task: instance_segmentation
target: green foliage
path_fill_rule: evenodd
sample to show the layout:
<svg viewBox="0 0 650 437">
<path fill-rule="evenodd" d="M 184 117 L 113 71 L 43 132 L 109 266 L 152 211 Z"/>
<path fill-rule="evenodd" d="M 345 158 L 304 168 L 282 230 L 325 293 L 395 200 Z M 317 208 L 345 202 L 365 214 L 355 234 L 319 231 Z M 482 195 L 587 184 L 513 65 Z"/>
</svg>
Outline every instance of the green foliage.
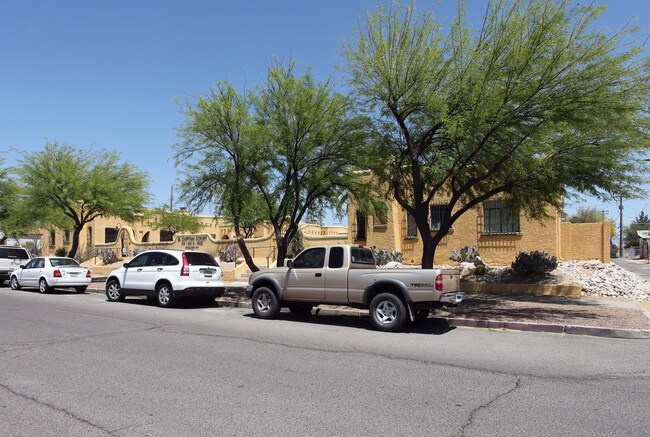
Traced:
<svg viewBox="0 0 650 437">
<path fill-rule="evenodd" d="M 451 253 L 450 260 L 457 262 L 467 262 L 474 263 L 477 259 L 480 256 L 476 247 L 466 246 L 460 249 L 454 249 Z"/>
<path fill-rule="evenodd" d="M 209 96 L 200 96 L 194 104 L 188 102 L 185 111 L 186 119 L 178 134 L 185 140 L 177 147 L 176 160 L 183 168 L 184 180 L 182 186 L 183 198 L 195 209 L 215 204 L 215 210 L 224 214 L 233 224 L 241 247 L 245 247 L 242 230 L 264 220 L 273 226 L 278 247 L 278 265 L 283 265 L 289 245 L 298 231 L 298 226 L 308 212 L 315 216 L 329 208 L 342 212 L 348 192 L 362 198 L 372 191 L 370 183 L 354 171 L 360 163 L 358 150 L 365 140 L 363 119 L 352 116 L 354 108 L 353 101 L 337 92 L 330 82 L 316 83 L 310 71 L 301 76 L 295 75 L 293 63 L 286 67 L 277 62 L 269 68 L 266 84 L 245 95 L 238 94 L 227 82 L 219 82 Z"/>
<path fill-rule="evenodd" d="M 154 230 L 163 230 L 167 231 L 171 234 L 172 240 L 174 235 L 180 232 L 184 232 L 194 234 L 200 232 L 202 228 L 202 224 L 197 217 L 192 215 L 188 212 L 178 210 L 174 211 L 170 211 L 168 206 L 164 205 L 154 209 L 147 214 L 151 219 L 146 223 Z"/>
<path fill-rule="evenodd" d="M 520 252 L 511 266 L 516 273 L 531 276 L 542 276 L 556 269 L 557 267 L 557 258 L 544 252 L 534 251 L 529 253 L 525 252 Z"/>
<path fill-rule="evenodd" d="M 9 168 L 0 168 L 0 244 L 3 244 L 6 239 L 10 237 L 17 239 L 25 235 L 39 226 L 42 220 L 42 209 L 38 208 L 30 208 L 31 205 L 27 205 L 24 199 L 24 190 L 16 180 L 15 169 Z M 4 164 L 4 160 L 0 158 L 0 165 Z"/>
<path fill-rule="evenodd" d="M 401 263 L 404 258 L 403 253 L 394 250 L 390 252 L 383 250 L 384 249 L 371 248 L 374 258 L 376 262 L 377 266 L 382 266 L 387 264 L 390 262 L 396 262 Z"/>
<path fill-rule="evenodd" d="M 64 257 L 67 255 L 67 251 L 66 248 L 62 247 L 58 247 L 54 252 L 55 256 L 60 257 Z"/>
<path fill-rule="evenodd" d="M 630 29 L 624 29 L 610 37 L 597 28 L 597 19 L 603 9 L 593 3 L 581 5 L 565 0 L 506 0 L 490 2 L 482 26 L 475 30 L 465 22 L 465 2 L 458 1 L 458 15 L 448 28 L 436 20 L 432 11 L 417 15 L 414 7 L 398 5 L 368 14 L 354 41 L 345 44 L 346 70 L 356 97 L 373 123 L 366 153 L 369 168 L 415 220 L 423 242 L 423 268 L 432 268 L 435 248 L 460 216 L 498 194 L 506 195 L 531 218 L 544 217 L 548 207 L 560 207 L 568 189 L 607 199 L 610 192 L 623 192 L 625 196 L 642 194 L 639 185 L 647 179 L 648 166 L 638 162 L 636 152 L 648 151 L 650 126 L 647 107 L 650 90 L 650 69 L 637 41 L 629 41 Z M 429 208 L 435 197 L 450 199 L 441 230 L 432 235 L 429 224 Z"/>
<path fill-rule="evenodd" d="M 618 246 L 615 244 L 611 244 L 610 247 L 610 257 L 613 258 L 618 258 L 619 253 Z"/>
<path fill-rule="evenodd" d="M 27 153 L 21 162 L 22 166 L 18 171 L 25 189 L 25 201 L 29 210 L 40 210 L 44 215 L 44 221 L 60 228 L 74 229 L 71 248 L 67 256 L 74 257 L 78 248 L 79 234 L 85 224 L 100 216 L 115 216 L 127 221 L 133 221 L 142 213 L 149 198 L 147 191 L 148 183 L 148 176 L 129 163 L 119 163 L 119 154 L 103 150 L 96 152 L 54 142 L 47 143 L 43 151 Z"/>
<path fill-rule="evenodd" d="M 602 222 L 605 218 L 603 213 L 599 211 L 594 207 L 590 207 L 586 208 L 581 207 L 577 209 L 576 214 L 575 214 L 568 218 L 571 223 L 595 223 Z"/>
<path fill-rule="evenodd" d="M 638 216 L 634 218 L 632 222 L 624 231 L 624 236 L 625 246 L 630 247 L 639 246 L 639 239 L 637 231 L 642 230 L 646 230 L 650 229 L 650 217 L 643 212 L 645 211 L 641 211 Z"/>
</svg>

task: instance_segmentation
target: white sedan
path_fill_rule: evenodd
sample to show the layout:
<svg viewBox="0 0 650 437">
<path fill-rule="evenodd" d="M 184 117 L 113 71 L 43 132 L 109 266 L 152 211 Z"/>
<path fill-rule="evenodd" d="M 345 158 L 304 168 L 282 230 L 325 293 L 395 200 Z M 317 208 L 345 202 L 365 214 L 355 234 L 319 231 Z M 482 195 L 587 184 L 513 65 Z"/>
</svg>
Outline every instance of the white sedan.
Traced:
<svg viewBox="0 0 650 437">
<path fill-rule="evenodd" d="M 10 278 L 11 289 L 18 290 L 24 287 L 37 287 L 41 293 L 47 293 L 56 288 L 60 288 L 73 287 L 79 293 L 84 293 L 91 282 L 91 270 L 82 266 L 74 259 L 65 257 L 40 257 L 31 259 L 28 263 L 13 271 Z"/>
</svg>

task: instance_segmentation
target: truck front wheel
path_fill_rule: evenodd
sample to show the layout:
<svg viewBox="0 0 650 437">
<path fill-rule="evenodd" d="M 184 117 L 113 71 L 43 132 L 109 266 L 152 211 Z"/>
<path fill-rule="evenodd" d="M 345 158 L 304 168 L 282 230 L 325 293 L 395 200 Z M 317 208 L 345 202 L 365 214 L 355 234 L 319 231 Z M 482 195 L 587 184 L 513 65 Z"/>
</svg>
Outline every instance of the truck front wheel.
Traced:
<svg viewBox="0 0 650 437">
<path fill-rule="evenodd" d="M 388 293 L 381 293 L 374 297 L 370 304 L 369 312 L 372 323 L 375 328 L 382 331 L 396 331 L 401 329 L 407 321 L 407 312 L 404 303 L 395 295 Z"/>
<path fill-rule="evenodd" d="M 276 296 L 268 287 L 261 287 L 256 289 L 252 297 L 252 307 L 254 312 L 257 317 L 268 319 L 276 317 L 280 311 L 280 307 Z"/>
</svg>

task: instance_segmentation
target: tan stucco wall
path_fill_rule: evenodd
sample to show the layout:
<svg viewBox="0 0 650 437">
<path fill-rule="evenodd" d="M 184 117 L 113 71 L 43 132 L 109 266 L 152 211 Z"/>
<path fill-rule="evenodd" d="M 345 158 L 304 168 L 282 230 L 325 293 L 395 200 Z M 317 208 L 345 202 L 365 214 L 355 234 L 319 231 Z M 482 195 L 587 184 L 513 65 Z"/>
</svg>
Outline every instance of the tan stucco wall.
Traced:
<svg viewBox="0 0 650 437">
<path fill-rule="evenodd" d="M 611 225 L 609 221 L 598 223 L 571 223 L 567 222 L 561 223 L 560 231 L 561 250 L 559 258 L 562 260 L 576 259 L 581 260 L 596 259 L 602 262 L 610 262 L 610 239 Z"/>
<path fill-rule="evenodd" d="M 578 231 L 571 232 L 570 223 L 561 223 L 560 214 L 557 210 L 548 211 L 549 217 L 539 220 L 528 219 L 523 213 L 520 217 L 520 233 L 511 235 L 483 235 L 483 209 L 479 207 L 467 212 L 455 222 L 452 230 L 443 239 L 437 248 L 434 263 L 439 264 L 449 263 L 450 251 L 467 246 L 475 246 L 481 256 L 487 263 L 495 265 L 508 265 L 512 263 L 519 252 L 543 251 L 561 259 L 599 259 L 604 262 L 609 262 L 609 223 L 588 224 L 584 229 L 585 235 L 584 242 L 578 246 L 570 244 Z M 349 241 L 390 251 L 395 250 L 404 253 L 404 264 L 421 264 L 422 246 L 421 238 L 405 239 L 406 221 L 406 212 L 394 201 L 389 206 L 388 225 L 376 228 L 373 217 L 367 217 L 367 238 L 363 241 L 355 241 L 356 217 L 356 210 L 353 204 L 348 208 L 348 219 L 350 224 Z"/>
</svg>

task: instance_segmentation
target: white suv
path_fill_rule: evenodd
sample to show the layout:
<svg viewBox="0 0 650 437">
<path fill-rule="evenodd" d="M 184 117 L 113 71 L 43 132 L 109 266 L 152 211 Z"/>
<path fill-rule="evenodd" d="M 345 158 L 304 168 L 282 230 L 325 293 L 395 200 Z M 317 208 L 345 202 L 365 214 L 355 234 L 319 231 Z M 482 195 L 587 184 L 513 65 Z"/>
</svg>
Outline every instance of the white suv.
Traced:
<svg viewBox="0 0 650 437">
<path fill-rule="evenodd" d="M 171 307 L 177 299 L 183 297 L 197 297 L 212 301 L 224 293 L 224 285 L 221 278 L 221 270 L 216 260 L 210 253 L 178 250 L 152 250 L 141 253 L 120 268 L 111 272 L 106 280 L 106 294 L 109 301 L 122 301 L 127 296 L 146 296 L 151 300 L 155 300 L 160 307 Z"/>
<path fill-rule="evenodd" d="M 21 264 L 25 264 L 30 258 L 29 254 L 24 248 L 16 246 L 0 246 L 0 285 L 4 283 L 5 281 L 10 279 L 11 274 L 14 270 L 19 268 Z"/>
</svg>

